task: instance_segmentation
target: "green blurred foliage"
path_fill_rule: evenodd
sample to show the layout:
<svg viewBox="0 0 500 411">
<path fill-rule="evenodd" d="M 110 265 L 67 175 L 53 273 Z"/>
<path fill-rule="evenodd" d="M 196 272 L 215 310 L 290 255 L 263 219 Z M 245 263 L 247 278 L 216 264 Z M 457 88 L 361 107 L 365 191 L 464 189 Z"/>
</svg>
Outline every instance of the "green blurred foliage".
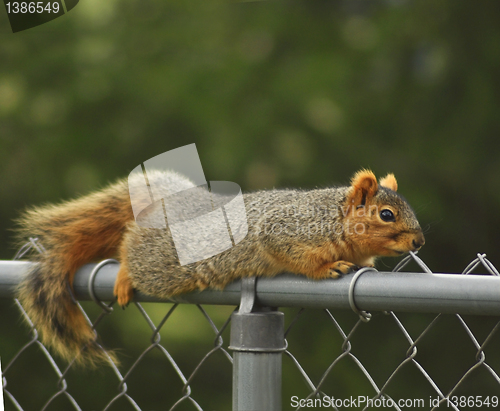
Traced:
<svg viewBox="0 0 500 411">
<path fill-rule="evenodd" d="M 499 147 L 500 117 L 500 3 L 493 0 L 478 3 L 462 0 L 376 0 L 280 1 L 237 3 L 196 1 L 82 0 L 70 13 L 49 23 L 12 35 L 5 12 L 0 14 L 0 256 L 8 260 L 14 253 L 10 230 L 19 211 L 30 205 L 59 201 L 88 192 L 124 175 L 148 158 L 186 144 L 196 142 L 207 180 L 234 180 L 246 190 L 291 186 L 305 188 L 347 183 L 353 173 L 363 167 L 371 168 L 379 175 L 394 171 L 402 194 L 414 205 L 428 242 L 419 254 L 434 272 L 459 272 L 481 251 L 495 263 L 500 266 L 498 248 L 500 233 Z M 323 355 L 329 348 L 321 336 L 323 330 L 309 324 L 311 329 L 295 342 L 306 356 L 324 370 Z M 107 323 L 119 346 L 133 337 L 128 333 L 135 321 L 124 319 Z M 18 316 L 8 302 L 1 301 L 2 329 L 19 328 Z M 148 364 L 144 385 L 169 387 L 164 377 L 154 378 L 155 358 Z M 1 338 L 2 358 L 9 358 L 24 337 Z M 203 352 L 187 331 L 180 330 L 179 355 L 187 344 L 193 350 Z M 358 377 L 346 367 L 345 387 L 360 384 Z M 384 259 L 379 268 L 393 267 L 394 259 Z M 197 364 L 189 350 L 182 361 Z M 222 371 L 212 381 L 229 381 Z M 450 352 L 460 353 L 451 341 Z M 390 339 L 387 350 L 398 344 Z"/>
</svg>

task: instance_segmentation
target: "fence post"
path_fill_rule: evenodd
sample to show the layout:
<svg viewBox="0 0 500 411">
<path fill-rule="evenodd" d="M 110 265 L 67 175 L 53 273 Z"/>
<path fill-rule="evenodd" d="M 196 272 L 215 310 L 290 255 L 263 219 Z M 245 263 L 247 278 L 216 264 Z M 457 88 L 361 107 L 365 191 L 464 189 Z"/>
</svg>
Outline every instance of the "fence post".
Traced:
<svg viewBox="0 0 500 411">
<path fill-rule="evenodd" d="M 242 280 L 242 297 L 239 311 L 232 314 L 231 325 L 230 349 L 234 351 L 233 360 L 233 411 L 282 411 L 281 403 L 282 353 L 285 349 L 284 338 L 284 314 L 267 307 L 261 307 L 257 308 L 253 306 L 255 294 L 255 278 Z"/>
</svg>

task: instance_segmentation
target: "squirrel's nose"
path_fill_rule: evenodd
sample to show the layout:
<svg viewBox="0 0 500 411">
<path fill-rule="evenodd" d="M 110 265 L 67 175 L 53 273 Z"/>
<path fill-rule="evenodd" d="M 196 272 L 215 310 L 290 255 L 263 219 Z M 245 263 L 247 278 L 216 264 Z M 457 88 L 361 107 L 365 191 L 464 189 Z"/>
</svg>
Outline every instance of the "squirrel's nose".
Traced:
<svg viewBox="0 0 500 411">
<path fill-rule="evenodd" d="M 419 232 L 416 237 L 412 240 L 412 244 L 417 250 L 421 248 L 425 243 L 425 239 L 423 235 L 423 233 Z"/>
</svg>

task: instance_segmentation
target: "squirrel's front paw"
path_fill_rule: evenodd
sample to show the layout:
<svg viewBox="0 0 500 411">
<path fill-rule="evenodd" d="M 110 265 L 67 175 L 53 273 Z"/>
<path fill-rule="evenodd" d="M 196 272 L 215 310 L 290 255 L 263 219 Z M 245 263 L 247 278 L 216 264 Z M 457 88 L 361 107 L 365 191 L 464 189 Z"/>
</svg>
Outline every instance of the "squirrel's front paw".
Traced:
<svg viewBox="0 0 500 411">
<path fill-rule="evenodd" d="M 360 267 L 353 263 L 344 260 L 341 260 L 323 265 L 320 269 L 315 271 L 310 277 L 317 279 L 338 278 L 346 274 L 359 270 Z"/>
<path fill-rule="evenodd" d="M 360 267 L 353 263 L 347 261 L 341 260 L 336 262 L 332 263 L 332 267 L 330 269 L 332 273 L 331 276 L 334 278 L 338 278 L 342 276 L 343 275 L 356 271 L 360 269 Z"/>
</svg>

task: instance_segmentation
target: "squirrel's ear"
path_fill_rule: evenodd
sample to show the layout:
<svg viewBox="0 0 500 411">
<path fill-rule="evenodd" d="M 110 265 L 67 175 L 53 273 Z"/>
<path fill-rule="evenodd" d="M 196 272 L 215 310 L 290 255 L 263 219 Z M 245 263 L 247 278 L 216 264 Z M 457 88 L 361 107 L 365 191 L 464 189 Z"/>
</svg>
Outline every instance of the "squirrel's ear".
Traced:
<svg viewBox="0 0 500 411">
<path fill-rule="evenodd" d="M 380 186 L 390 189 L 394 191 L 397 191 L 398 185 L 395 177 L 394 174 L 390 173 L 388 175 L 383 178 L 379 181 Z"/>
<path fill-rule="evenodd" d="M 359 205 L 363 205 L 373 197 L 376 193 L 378 189 L 378 186 L 376 178 L 372 171 L 368 170 L 360 170 L 355 174 L 351 180 L 352 193 L 350 195 L 348 199 L 350 204 L 357 206 Z"/>
</svg>

